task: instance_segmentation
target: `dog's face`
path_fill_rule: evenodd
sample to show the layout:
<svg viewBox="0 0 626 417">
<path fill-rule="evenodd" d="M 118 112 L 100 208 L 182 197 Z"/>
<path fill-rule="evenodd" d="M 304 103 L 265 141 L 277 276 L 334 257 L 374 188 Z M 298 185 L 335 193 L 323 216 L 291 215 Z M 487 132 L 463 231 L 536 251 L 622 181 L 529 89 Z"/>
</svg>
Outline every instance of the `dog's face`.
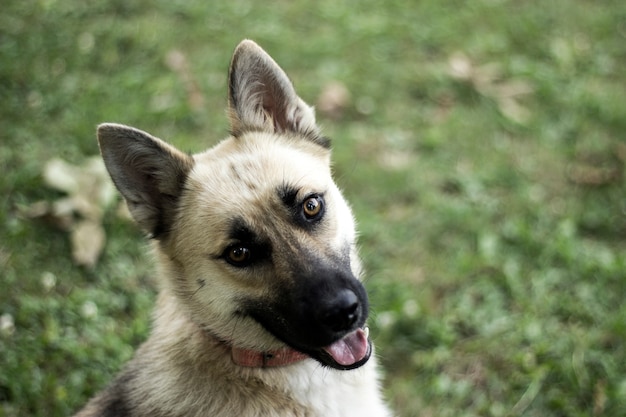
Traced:
<svg viewBox="0 0 626 417">
<path fill-rule="evenodd" d="M 363 328 L 368 312 L 367 296 L 359 280 L 360 266 L 355 247 L 354 221 L 350 210 L 331 177 L 329 143 L 320 135 L 312 110 L 296 94 L 286 75 L 266 53 L 251 41 L 244 41 L 236 49 L 230 69 L 229 102 L 232 136 L 206 152 L 190 156 L 143 132 L 120 125 L 106 124 L 99 127 L 98 136 L 104 160 L 111 175 L 138 224 L 157 241 L 158 253 L 164 272 L 166 290 L 173 294 L 195 323 L 219 338 L 242 348 L 265 350 L 278 348 L 286 344 L 333 368 L 348 369 L 359 367 L 369 359 L 371 347 Z"/>
</svg>

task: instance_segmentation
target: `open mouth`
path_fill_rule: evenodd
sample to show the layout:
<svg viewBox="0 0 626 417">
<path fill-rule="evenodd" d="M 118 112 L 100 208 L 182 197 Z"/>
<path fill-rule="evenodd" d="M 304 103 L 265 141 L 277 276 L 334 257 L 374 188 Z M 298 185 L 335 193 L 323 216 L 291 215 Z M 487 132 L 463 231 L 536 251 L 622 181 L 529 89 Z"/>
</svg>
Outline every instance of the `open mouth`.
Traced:
<svg viewBox="0 0 626 417">
<path fill-rule="evenodd" d="M 363 329 L 359 328 L 328 346 L 324 347 L 311 355 L 323 364 L 336 369 L 345 370 L 358 368 L 367 362 L 371 354 L 371 343 L 368 337 L 369 330 L 367 327 Z"/>
<path fill-rule="evenodd" d="M 367 296 L 364 289 L 356 279 L 352 279 L 353 288 L 334 289 L 329 285 L 318 285 L 323 289 L 306 287 L 295 294 L 286 293 L 278 299 L 285 304 L 260 303 L 256 301 L 250 301 L 245 313 L 260 324 L 263 328 L 294 350 L 309 356 L 324 366 L 339 370 L 349 370 L 361 367 L 369 360 L 373 350 L 372 344 L 369 339 L 369 329 L 365 326 L 368 310 Z"/>
</svg>

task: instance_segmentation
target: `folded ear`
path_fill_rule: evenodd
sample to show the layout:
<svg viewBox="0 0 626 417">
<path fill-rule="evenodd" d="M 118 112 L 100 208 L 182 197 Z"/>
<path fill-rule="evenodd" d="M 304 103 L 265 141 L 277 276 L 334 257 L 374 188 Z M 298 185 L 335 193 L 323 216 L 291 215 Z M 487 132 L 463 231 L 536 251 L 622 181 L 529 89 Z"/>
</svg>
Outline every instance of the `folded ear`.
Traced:
<svg viewBox="0 0 626 417">
<path fill-rule="evenodd" d="M 193 166 L 193 158 L 161 140 L 137 129 L 121 125 L 107 123 L 99 126 L 97 133 L 101 153 L 108 171 L 114 183 L 126 201 L 131 214 L 143 230 L 155 238 L 164 237 L 170 229 L 176 210 L 178 201 L 188 174 Z"/>
<path fill-rule="evenodd" d="M 254 42 L 249 40 L 244 40 L 237 47 L 234 52 L 230 67 L 229 78 L 229 112 L 232 132 L 235 137 L 247 131 L 264 131 L 276 133 L 296 133 L 324 147 L 329 147 L 329 141 L 321 135 L 320 131 L 316 124 L 314 110 L 298 97 L 292 84 L 286 74 L 266 52 Z"/>
</svg>

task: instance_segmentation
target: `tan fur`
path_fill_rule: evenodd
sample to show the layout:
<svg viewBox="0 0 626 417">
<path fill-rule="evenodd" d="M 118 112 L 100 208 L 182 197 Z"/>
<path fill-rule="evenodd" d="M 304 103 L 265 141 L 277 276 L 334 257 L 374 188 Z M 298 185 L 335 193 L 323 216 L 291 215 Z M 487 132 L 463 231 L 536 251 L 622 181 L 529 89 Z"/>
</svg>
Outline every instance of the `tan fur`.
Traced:
<svg viewBox="0 0 626 417">
<path fill-rule="evenodd" d="M 313 111 L 296 94 L 286 75 L 260 47 L 246 40 L 236 48 L 230 70 L 229 110 L 233 135 L 208 151 L 191 156 L 144 132 L 121 125 L 107 124 L 99 126 L 98 139 L 106 166 L 140 227 L 153 237 L 161 288 L 155 309 L 153 332 L 112 384 L 87 404 L 76 417 L 111 416 L 215 416 L 308 416 L 386 416 L 390 415 L 381 398 L 374 354 L 347 371 L 326 366 L 328 360 L 316 355 L 324 346 L 355 331 L 351 319 L 362 325 L 367 315 L 367 301 L 360 289 L 361 268 L 355 245 L 355 226 L 351 211 L 331 177 L 330 151 L 315 122 Z M 289 346 L 285 339 L 311 352 L 311 357 L 296 363 L 273 368 L 249 368 L 232 363 L 231 346 L 264 352 Z M 224 257 L 231 246 L 243 245 L 259 256 L 252 265 L 232 265 Z M 303 217 L 299 210 L 311 195 L 324 203 L 324 215 L 314 221 Z M 346 313 L 346 304 L 327 288 L 337 286 L 339 293 L 346 290 L 359 300 L 354 314 Z M 291 320 L 309 320 L 316 337 L 308 341 L 308 332 Z M 320 299 L 301 291 L 301 287 L 320 292 Z M 336 339 L 324 339 L 335 331 Z M 327 323 L 329 314 L 336 320 Z"/>
</svg>

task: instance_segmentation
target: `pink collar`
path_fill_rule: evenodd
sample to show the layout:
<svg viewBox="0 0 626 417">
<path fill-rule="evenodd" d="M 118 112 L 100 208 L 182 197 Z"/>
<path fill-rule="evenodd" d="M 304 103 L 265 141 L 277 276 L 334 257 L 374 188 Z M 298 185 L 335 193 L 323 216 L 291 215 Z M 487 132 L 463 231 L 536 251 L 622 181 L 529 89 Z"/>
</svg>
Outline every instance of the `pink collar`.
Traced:
<svg viewBox="0 0 626 417">
<path fill-rule="evenodd" d="M 220 338 L 207 329 L 204 329 L 205 334 L 210 337 L 225 349 L 230 351 L 231 360 L 235 364 L 242 367 L 263 368 L 284 366 L 292 364 L 303 360 L 309 358 L 309 356 L 289 347 L 274 350 L 264 351 L 260 351 L 236 347 L 229 342 Z"/>
<path fill-rule="evenodd" d="M 310 356 L 288 347 L 280 349 L 262 352 L 249 349 L 238 348 L 229 345 L 231 352 L 231 360 L 237 365 L 245 367 L 251 367 L 262 368 L 284 366 L 292 364 L 304 360 Z"/>
</svg>

